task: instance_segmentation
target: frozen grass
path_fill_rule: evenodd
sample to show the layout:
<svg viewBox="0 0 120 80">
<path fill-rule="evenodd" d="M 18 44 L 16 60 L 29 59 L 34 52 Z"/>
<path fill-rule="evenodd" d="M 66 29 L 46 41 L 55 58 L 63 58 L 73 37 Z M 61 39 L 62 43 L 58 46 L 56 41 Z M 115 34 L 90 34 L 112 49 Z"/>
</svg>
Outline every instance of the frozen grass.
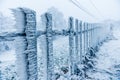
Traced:
<svg viewBox="0 0 120 80">
<path fill-rule="evenodd" d="M 97 56 L 97 60 L 96 61 L 97 63 L 95 67 L 95 70 L 93 71 L 88 72 L 89 75 L 92 79 L 89 80 L 120 80 L 119 76 L 120 74 L 120 70 L 119 72 L 120 68 L 120 65 L 119 67 L 120 63 L 120 57 L 119 59 L 120 55 L 120 32 L 119 30 L 115 30 L 114 33 L 115 39 L 105 43 L 100 47 L 100 50 L 97 54 L 96 52 Z"/>
</svg>

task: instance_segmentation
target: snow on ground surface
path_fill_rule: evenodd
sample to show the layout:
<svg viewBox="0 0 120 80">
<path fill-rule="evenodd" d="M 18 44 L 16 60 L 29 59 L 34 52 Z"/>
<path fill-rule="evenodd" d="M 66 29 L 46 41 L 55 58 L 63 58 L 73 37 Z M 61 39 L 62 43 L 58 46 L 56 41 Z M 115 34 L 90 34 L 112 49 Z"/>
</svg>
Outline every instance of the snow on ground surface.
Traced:
<svg viewBox="0 0 120 80">
<path fill-rule="evenodd" d="M 16 80 L 17 78 L 17 76 L 15 64 L 16 58 L 15 54 L 15 50 L 7 50 L 9 51 L 2 52 L 0 55 L 0 80 Z"/>
<path fill-rule="evenodd" d="M 114 33 L 114 37 L 116 38 L 107 42 L 104 42 L 104 43 L 100 48 L 99 52 L 96 53 L 97 55 L 96 59 L 95 57 L 96 64 L 94 70 L 93 70 L 89 72 L 88 73 L 89 77 L 90 77 L 92 78 L 88 80 L 120 80 L 120 57 L 119 59 L 120 55 L 120 30 L 115 30 Z M 0 55 L 0 61 L 1 61 L 0 65 L 0 69 L 2 72 L 1 71 L 2 75 L 2 80 L 12 80 L 17 79 L 17 74 L 15 68 L 15 63 L 16 57 L 15 59 L 15 54 L 14 50 L 10 50 L 5 52 L 1 54 Z"/>
<path fill-rule="evenodd" d="M 120 80 L 120 32 L 119 30 L 115 30 L 114 33 L 114 37 L 117 39 L 111 40 L 109 41 L 104 43 L 100 48 L 99 52 L 97 53 L 95 54 L 97 54 L 96 63 L 95 69 L 94 71 L 89 73 L 89 75 L 92 79 L 90 80 Z"/>
</svg>

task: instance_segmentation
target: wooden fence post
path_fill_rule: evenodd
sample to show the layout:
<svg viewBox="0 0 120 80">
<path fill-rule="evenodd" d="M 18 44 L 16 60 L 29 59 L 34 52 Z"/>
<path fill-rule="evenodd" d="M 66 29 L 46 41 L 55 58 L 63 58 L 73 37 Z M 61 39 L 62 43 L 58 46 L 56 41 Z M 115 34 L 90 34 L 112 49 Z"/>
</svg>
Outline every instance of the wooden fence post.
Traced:
<svg viewBox="0 0 120 80">
<path fill-rule="evenodd" d="M 22 8 L 20 9 L 24 12 L 25 16 L 25 20 L 26 18 L 25 23 L 25 31 L 27 44 L 26 51 L 25 52 L 27 60 L 27 68 L 28 76 L 28 80 L 37 80 L 38 75 L 37 70 L 37 45 L 36 30 L 36 13 L 32 10 L 24 8 Z"/>
<path fill-rule="evenodd" d="M 52 31 L 52 15 L 48 13 L 45 14 L 46 22 L 46 38 L 47 52 L 47 80 L 54 80 L 54 63 L 53 50 L 53 44 Z"/>
<path fill-rule="evenodd" d="M 85 56 L 86 52 L 86 23 L 84 23 L 83 27 L 84 25 L 84 34 L 83 32 L 84 36 L 84 52 L 83 56 Z"/>
<path fill-rule="evenodd" d="M 90 32 L 91 37 L 89 38 L 91 39 L 90 43 L 90 47 L 92 47 L 92 24 L 90 24 L 91 31 Z"/>
<path fill-rule="evenodd" d="M 92 29 L 91 33 L 92 37 L 91 35 L 92 38 L 92 40 L 91 44 L 94 49 L 94 27 L 92 23 L 91 25 Z"/>
<path fill-rule="evenodd" d="M 80 36 L 79 34 L 80 38 L 80 64 L 82 62 L 82 58 L 83 54 L 82 49 L 83 51 L 82 46 L 82 41 L 83 43 L 82 38 L 82 22 L 81 20 L 79 25 L 80 31 Z"/>
<path fill-rule="evenodd" d="M 79 59 L 78 50 L 79 52 L 78 47 L 79 47 L 78 44 L 78 27 L 79 23 L 78 25 L 78 19 L 76 19 L 75 24 L 76 29 L 75 42 L 75 49 L 76 55 L 75 53 L 76 58 L 76 62 L 80 61 L 77 59 Z"/>
<path fill-rule="evenodd" d="M 90 31 L 89 32 L 89 50 L 91 46 L 91 27 L 89 23 L 88 27 Z"/>
<path fill-rule="evenodd" d="M 93 27 L 94 29 L 93 24 L 91 24 L 92 31 L 91 32 L 91 36 L 92 34 L 91 39 L 92 39 L 91 43 L 91 47 L 93 47 L 93 41 L 94 43 L 93 39 L 94 41 L 93 36 Z"/>
<path fill-rule="evenodd" d="M 95 43 L 96 39 L 95 30 L 95 26 L 93 22 L 93 48 L 95 48 Z"/>
<path fill-rule="evenodd" d="M 97 36 L 96 31 L 96 29 L 97 31 L 96 26 L 94 22 L 94 31 L 93 29 L 94 33 L 94 48 L 96 47 L 97 37 L 96 39 Z"/>
<path fill-rule="evenodd" d="M 69 63 L 70 67 L 69 65 L 70 69 L 70 75 L 73 75 L 74 73 L 74 32 L 73 19 L 71 16 L 69 19 L 69 53 L 70 65 Z"/>
<path fill-rule="evenodd" d="M 88 49 L 90 49 L 90 31 L 88 31 Z M 90 30 L 90 24 L 88 22 L 88 30 Z"/>
<path fill-rule="evenodd" d="M 88 41 L 89 43 L 88 38 L 88 31 L 89 33 L 88 28 L 88 24 L 87 22 L 85 28 L 86 26 L 86 54 L 88 51 Z"/>
</svg>

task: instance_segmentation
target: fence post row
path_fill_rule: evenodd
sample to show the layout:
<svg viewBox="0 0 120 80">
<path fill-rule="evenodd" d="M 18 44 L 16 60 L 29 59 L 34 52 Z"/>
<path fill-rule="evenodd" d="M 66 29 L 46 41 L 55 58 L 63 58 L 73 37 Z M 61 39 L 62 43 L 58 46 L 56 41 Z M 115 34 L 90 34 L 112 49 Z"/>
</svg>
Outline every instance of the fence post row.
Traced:
<svg viewBox="0 0 120 80">
<path fill-rule="evenodd" d="M 68 34 L 69 38 L 69 72 L 70 74 L 68 75 L 74 75 L 75 73 L 75 68 L 76 62 L 77 64 L 80 59 L 80 63 L 82 62 L 82 58 L 85 56 L 88 51 L 89 48 L 91 47 L 95 48 L 96 44 L 97 46 L 99 42 L 98 38 L 100 37 L 100 33 L 95 32 L 98 31 L 99 28 L 97 28 L 98 26 L 94 24 L 82 23 L 84 22 L 77 20 L 79 19 L 74 20 L 73 17 L 70 17 L 69 20 L 69 31 L 65 30 Z M 27 80 L 37 80 L 38 75 L 37 64 L 37 37 L 36 32 L 37 34 L 36 27 L 36 15 L 35 11 L 29 9 L 23 8 L 19 8 L 19 12 L 20 10 L 24 15 L 24 26 L 23 33 L 25 34 L 21 39 L 20 38 L 17 43 L 19 44 L 22 43 L 25 47 L 25 49 L 23 49 L 21 48 L 23 47 L 18 45 L 21 49 L 22 50 L 18 50 L 17 52 L 22 55 L 24 54 L 25 55 L 26 67 L 27 76 Z M 46 13 L 45 13 L 45 18 L 46 30 L 44 35 L 46 36 L 46 40 L 47 62 L 47 80 L 55 80 L 54 74 L 55 76 L 54 69 L 54 62 L 53 47 L 53 33 L 54 31 L 52 29 L 52 14 Z M 54 34 L 55 35 L 65 35 L 59 32 L 58 34 Z M 75 23 L 75 31 L 74 28 L 74 21 Z M 22 41 L 21 40 L 25 42 L 19 42 L 20 41 Z M 22 53 L 18 52 L 21 51 L 22 51 Z M 106 37 L 104 36 L 103 36 L 104 38 Z M 75 44 L 74 42 L 75 40 Z M 21 66 L 20 68 L 22 68 Z"/>
</svg>

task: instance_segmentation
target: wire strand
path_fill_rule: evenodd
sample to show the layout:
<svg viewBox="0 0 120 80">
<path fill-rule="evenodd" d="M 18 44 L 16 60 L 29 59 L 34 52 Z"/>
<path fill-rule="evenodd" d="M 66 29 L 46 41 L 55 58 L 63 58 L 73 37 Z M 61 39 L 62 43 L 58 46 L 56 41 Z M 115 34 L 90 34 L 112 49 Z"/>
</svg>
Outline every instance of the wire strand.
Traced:
<svg viewBox="0 0 120 80">
<path fill-rule="evenodd" d="M 93 7 L 94 7 L 101 17 L 103 17 L 103 16 L 96 6 L 95 5 L 92 0 L 89 0 Z"/>
<path fill-rule="evenodd" d="M 78 1 L 74 2 L 75 0 L 74 1 L 73 0 L 70 0 L 75 6 L 77 6 L 78 8 L 81 9 L 83 12 L 87 13 L 89 16 L 94 17 L 95 19 L 99 19 L 89 12 L 88 12 L 89 11 L 84 8 L 82 6 L 80 6 L 80 3 Z M 77 2 L 77 3 L 76 2 Z M 78 3 L 78 4 L 77 4 Z"/>
</svg>

